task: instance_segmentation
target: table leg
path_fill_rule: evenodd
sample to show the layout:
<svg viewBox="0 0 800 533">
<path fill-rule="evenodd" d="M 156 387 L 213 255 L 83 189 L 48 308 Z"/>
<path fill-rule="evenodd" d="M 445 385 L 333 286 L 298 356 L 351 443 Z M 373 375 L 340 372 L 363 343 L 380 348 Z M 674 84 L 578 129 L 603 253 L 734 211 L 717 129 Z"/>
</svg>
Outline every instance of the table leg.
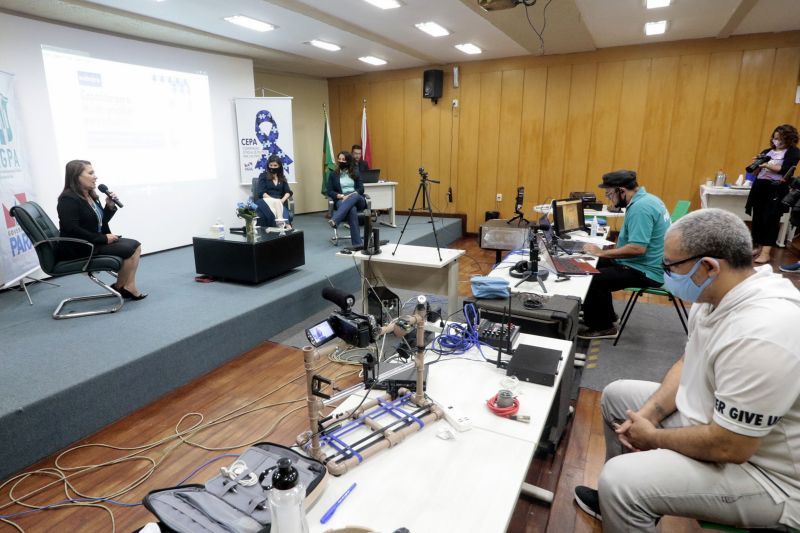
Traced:
<svg viewBox="0 0 800 533">
<path fill-rule="evenodd" d="M 447 272 L 448 280 L 447 284 L 448 294 L 448 308 L 447 315 L 451 315 L 458 310 L 458 296 L 459 274 L 459 261 L 455 259 L 447 268 Z"/>
</svg>

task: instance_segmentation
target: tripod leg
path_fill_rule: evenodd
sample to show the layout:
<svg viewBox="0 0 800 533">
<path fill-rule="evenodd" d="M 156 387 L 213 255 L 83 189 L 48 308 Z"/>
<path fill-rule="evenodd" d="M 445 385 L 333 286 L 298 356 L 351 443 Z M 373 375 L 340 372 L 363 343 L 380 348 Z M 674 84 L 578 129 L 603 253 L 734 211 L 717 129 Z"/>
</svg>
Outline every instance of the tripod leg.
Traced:
<svg viewBox="0 0 800 533">
<path fill-rule="evenodd" d="M 394 250 L 391 254 L 394 256 L 401 241 L 410 219 L 414 212 L 418 198 L 423 187 L 423 183 L 420 184 L 411 207 L 409 214 L 404 224 Z"/>
<path fill-rule="evenodd" d="M 429 218 L 432 225 L 436 245 L 438 256 L 441 263 L 442 260 L 440 248 L 438 241 L 438 238 L 433 217 L 430 199 L 429 190 L 427 186 L 427 182 L 423 181 L 420 185 L 424 189 L 423 204 L 427 198 L 427 201 Z"/>
</svg>

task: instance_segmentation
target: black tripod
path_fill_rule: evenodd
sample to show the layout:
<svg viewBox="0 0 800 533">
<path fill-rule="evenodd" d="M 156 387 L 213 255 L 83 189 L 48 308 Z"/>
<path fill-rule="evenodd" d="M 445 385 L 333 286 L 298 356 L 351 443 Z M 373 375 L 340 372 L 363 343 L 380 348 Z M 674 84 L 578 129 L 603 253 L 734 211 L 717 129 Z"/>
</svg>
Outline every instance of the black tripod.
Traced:
<svg viewBox="0 0 800 533">
<path fill-rule="evenodd" d="M 404 224 L 399 238 L 392 255 L 394 256 L 401 241 L 409 221 L 413 215 L 421 192 L 423 195 L 423 210 L 427 206 L 430 222 L 432 225 L 438 256 L 441 263 L 442 258 L 434 221 L 432 213 L 430 197 L 428 187 L 428 183 L 440 184 L 439 181 L 428 179 L 428 174 L 423 167 L 419 167 L 420 183 L 408 216 Z"/>
<path fill-rule="evenodd" d="M 549 273 L 545 270 L 541 272 L 538 267 L 539 250 L 538 245 L 538 225 L 533 225 L 531 233 L 529 248 L 529 259 L 528 266 L 529 270 L 525 273 L 523 273 L 523 278 L 514 286 L 517 287 L 526 281 L 538 281 L 543 293 L 548 294 L 543 281 Z"/>
</svg>

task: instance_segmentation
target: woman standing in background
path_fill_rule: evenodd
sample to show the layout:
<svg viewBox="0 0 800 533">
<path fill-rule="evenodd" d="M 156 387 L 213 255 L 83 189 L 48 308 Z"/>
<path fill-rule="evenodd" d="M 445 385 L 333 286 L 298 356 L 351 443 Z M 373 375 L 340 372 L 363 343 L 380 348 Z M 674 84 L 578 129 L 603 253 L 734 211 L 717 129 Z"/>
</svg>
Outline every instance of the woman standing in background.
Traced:
<svg viewBox="0 0 800 533">
<path fill-rule="evenodd" d="M 752 227 L 753 245 L 762 247 L 759 254 L 753 261 L 757 263 L 769 263 L 771 248 L 776 244 L 780 223 L 780 219 L 785 209 L 781 201 L 788 191 L 788 184 L 792 174 L 789 170 L 800 162 L 800 150 L 797 146 L 798 140 L 798 130 L 793 126 L 786 123 L 775 128 L 770 140 L 770 147 L 762 151 L 760 155 L 769 155 L 770 161 L 759 165 L 760 169 L 748 197 L 745 210 L 748 214 L 752 213 Z"/>
</svg>

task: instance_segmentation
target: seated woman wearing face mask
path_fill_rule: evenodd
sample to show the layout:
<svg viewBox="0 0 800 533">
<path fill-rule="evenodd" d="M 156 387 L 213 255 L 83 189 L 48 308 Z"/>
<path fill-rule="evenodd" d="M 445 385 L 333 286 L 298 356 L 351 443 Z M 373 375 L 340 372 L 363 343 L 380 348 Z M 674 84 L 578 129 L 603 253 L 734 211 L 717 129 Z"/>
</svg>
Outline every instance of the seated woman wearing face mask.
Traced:
<svg viewBox="0 0 800 533">
<path fill-rule="evenodd" d="M 352 154 L 346 151 L 342 151 L 337 155 L 339 169 L 331 172 L 328 177 L 327 194 L 334 202 L 334 212 L 328 223 L 334 228 L 345 219 L 349 223 L 351 242 L 352 246 L 362 246 L 362 240 L 359 229 L 358 213 L 366 208 L 367 204 L 364 194 L 364 187 L 359 175 L 356 170 L 356 166 Z"/>
<path fill-rule="evenodd" d="M 291 230 L 292 215 L 288 208 L 288 200 L 293 194 L 285 178 L 280 158 L 274 154 L 268 158 L 267 170 L 259 176 L 256 188 L 254 201 L 257 207 L 259 226 L 276 227 L 276 211 L 286 222 L 286 228 Z"/>
</svg>

